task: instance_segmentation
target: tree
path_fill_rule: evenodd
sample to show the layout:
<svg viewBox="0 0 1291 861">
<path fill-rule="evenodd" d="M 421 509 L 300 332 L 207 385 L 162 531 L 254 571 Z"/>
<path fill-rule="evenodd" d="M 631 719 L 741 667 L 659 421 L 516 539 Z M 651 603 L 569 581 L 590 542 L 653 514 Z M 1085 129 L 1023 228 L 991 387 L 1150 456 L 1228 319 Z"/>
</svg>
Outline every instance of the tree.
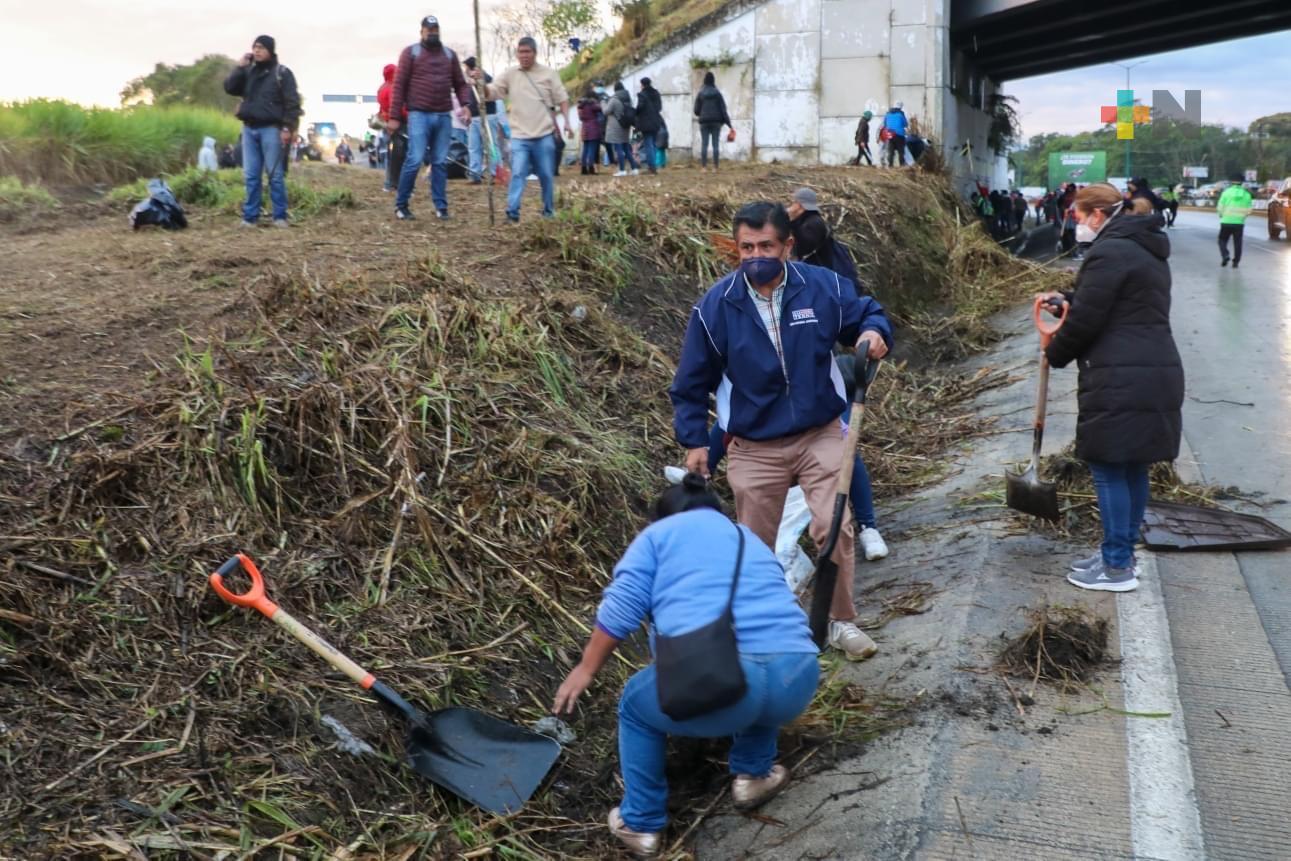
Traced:
<svg viewBox="0 0 1291 861">
<path fill-rule="evenodd" d="M 542 32 L 549 44 L 560 46 L 568 46 L 570 38 L 577 37 L 590 44 L 590 38 L 597 29 L 598 11 L 595 3 L 590 0 L 551 0 L 542 19 Z"/>
<path fill-rule="evenodd" d="M 226 55 L 205 55 L 191 64 L 170 65 L 158 63 L 150 74 L 130 80 L 121 91 L 122 106 L 138 104 L 207 106 L 227 111 L 236 107 L 237 99 L 226 94 L 223 89 L 223 80 L 237 63 Z"/>
</svg>

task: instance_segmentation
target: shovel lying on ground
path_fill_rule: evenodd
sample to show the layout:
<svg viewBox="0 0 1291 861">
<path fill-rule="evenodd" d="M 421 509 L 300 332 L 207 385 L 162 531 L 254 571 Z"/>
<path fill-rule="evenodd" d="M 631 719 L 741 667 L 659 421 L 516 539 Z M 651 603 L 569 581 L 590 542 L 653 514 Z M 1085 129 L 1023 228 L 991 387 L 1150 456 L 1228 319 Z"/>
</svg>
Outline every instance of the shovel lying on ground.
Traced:
<svg viewBox="0 0 1291 861">
<path fill-rule="evenodd" d="M 406 741 L 407 763 L 413 770 L 461 798 L 494 814 L 516 813 L 532 795 L 560 753 L 560 745 L 553 739 L 468 708 L 448 708 L 425 714 L 271 601 L 266 595 L 262 576 L 251 559 L 240 553 L 226 561 L 210 578 L 211 586 L 221 598 L 234 605 L 258 610 L 373 695 L 386 707 L 401 714 L 408 722 Z M 251 589 L 240 595 L 226 589 L 222 579 L 240 566 L 251 580 Z"/>
<path fill-rule="evenodd" d="M 869 386 L 877 373 L 879 362 L 858 351 L 855 360 L 855 385 L 853 401 L 839 477 L 830 529 L 825 544 L 819 551 L 816 562 L 816 576 L 809 617 L 812 636 L 818 647 L 823 647 L 828 635 L 829 613 L 838 573 L 837 563 L 832 558 L 847 511 L 847 506 L 855 460 L 855 454 Z M 854 572 L 848 572 L 848 576 L 854 576 Z"/>
<path fill-rule="evenodd" d="M 1033 319 L 1041 337 L 1040 368 L 1031 461 L 1029 466 L 1022 474 L 1010 474 L 1006 476 L 1006 503 L 1009 508 L 1054 522 L 1060 519 L 1056 486 L 1052 483 L 1040 481 L 1038 473 L 1046 412 L 1049 365 L 1043 349 L 1066 320 L 1069 305 L 1063 301 L 1061 308 L 1061 317 L 1056 323 L 1046 324 L 1042 316 L 1045 305 L 1043 298 L 1037 296 L 1033 309 Z"/>
</svg>

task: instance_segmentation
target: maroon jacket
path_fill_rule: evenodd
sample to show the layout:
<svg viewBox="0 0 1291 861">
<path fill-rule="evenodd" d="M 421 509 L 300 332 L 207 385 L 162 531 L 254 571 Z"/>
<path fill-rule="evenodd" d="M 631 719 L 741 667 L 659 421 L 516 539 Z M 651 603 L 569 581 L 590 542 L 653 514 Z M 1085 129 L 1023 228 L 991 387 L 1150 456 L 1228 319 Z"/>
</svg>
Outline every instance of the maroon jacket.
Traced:
<svg viewBox="0 0 1291 861">
<path fill-rule="evenodd" d="M 427 112 L 449 112 L 453 110 L 452 93 L 456 91 L 460 104 L 467 105 L 470 99 L 470 90 L 454 51 L 445 47 L 435 51 L 420 46 L 419 55 L 414 59 L 412 55 L 412 45 L 401 51 L 394 79 L 389 115 L 395 117 L 403 116 L 403 110 Z"/>
</svg>

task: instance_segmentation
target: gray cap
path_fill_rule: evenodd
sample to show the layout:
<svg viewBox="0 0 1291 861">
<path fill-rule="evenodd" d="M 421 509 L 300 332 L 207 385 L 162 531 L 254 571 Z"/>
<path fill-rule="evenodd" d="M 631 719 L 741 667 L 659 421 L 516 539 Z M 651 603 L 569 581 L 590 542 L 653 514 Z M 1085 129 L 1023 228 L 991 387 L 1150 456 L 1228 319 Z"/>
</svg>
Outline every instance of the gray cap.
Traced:
<svg viewBox="0 0 1291 861">
<path fill-rule="evenodd" d="M 792 201 L 797 203 L 802 206 L 804 210 L 815 212 L 819 212 L 819 208 L 817 195 L 815 191 L 809 188 L 803 187 L 795 191 L 792 196 Z"/>
</svg>

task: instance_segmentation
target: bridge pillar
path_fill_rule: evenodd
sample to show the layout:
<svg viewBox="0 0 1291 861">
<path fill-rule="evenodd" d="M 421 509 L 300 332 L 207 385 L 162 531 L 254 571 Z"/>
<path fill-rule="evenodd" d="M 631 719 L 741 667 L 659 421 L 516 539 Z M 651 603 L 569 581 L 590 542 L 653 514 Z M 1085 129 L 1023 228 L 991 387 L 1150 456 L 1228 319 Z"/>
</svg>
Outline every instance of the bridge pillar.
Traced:
<svg viewBox="0 0 1291 861">
<path fill-rule="evenodd" d="M 994 154 L 987 151 L 988 113 L 983 109 L 994 85 L 969 67 L 962 55 L 952 57 L 950 30 L 951 0 L 747 0 L 727 6 L 724 12 L 676 34 L 654 50 L 646 63 L 623 77 L 633 93 L 641 77 L 649 77 L 662 94 L 672 147 L 698 154 L 700 139 L 690 108 L 705 71 L 712 69 L 726 98 L 738 139 L 725 155 L 764 161 L 842 164 L 857 154 L 853 138 L 861 112 L 872 110 L 872 147 L 877 155 L 877 131 L 885 110 L 899 100 L 919 133 L 934 140 L 967 193 L 973 186 L 965 179 L 972 174 L 998 188 Z M 973 160 L 959 154 L 967 140 Z"/>
</svg>

